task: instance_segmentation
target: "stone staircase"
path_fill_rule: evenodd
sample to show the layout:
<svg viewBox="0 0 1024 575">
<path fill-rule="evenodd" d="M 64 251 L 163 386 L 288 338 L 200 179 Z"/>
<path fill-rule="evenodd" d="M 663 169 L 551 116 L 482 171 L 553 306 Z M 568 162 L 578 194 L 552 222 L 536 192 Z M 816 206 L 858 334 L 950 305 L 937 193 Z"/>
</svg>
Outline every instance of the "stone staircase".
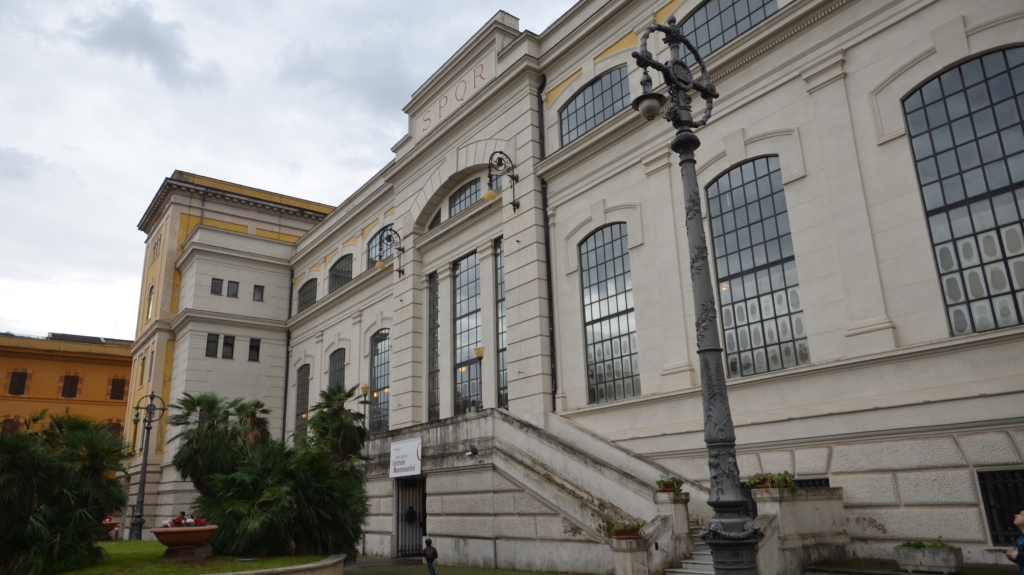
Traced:
<svg viewBox="0 0 1024 575">
<path fill-rule="evenodd" d="M 667 575 L 714 575 L 714 572 L 711 551 L 707 544 L 698 537 L 700 531 L 700 527 L 691 528 L 690 533 L 694 544 L 694 548 L 691 558 L 681 561 L 681 566 L 677 568 L 668 568 L 664 570 Z"/>
</svg>

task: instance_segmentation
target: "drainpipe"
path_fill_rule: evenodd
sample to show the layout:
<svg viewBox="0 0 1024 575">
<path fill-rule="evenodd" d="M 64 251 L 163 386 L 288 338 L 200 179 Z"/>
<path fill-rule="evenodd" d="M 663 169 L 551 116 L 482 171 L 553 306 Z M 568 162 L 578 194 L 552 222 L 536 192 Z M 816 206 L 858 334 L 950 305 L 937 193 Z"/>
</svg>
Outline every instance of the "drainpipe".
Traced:
<svg viewBox="0 0 1024 575">
<path fill-rule="evenodd" d="M 287 408 L 287 389 L 289 381 L 290 351 L 290 342 L 291 338 L 290 329 L 286 330 L 286 351 L 284 381 L 284 389 L 282 409 L 282 443 L 284 443 L 286 438 Z M 290 320 L 292 313 L 292 303 L 294 280 L 294 269 L 290 269 L 290 275 L 287 318 Z"/>
<path fill-rule="evenodd" d="M 557 366 L 555 340 L 553 274 L 552 271 L 548 206 L 547 180 L 541 179 L 541 195 L 544 235 L 545 264 L 547 280 L 548 333 L 549 341 L 551 380 L 552 404 L 552 413 L 557 412 L 557 401 L 556 396 L 558 391 L 557 376 Z M 537 94 L 537 102 L 540 128 L 538 141 L 540 160 L 545 159 L 546 151 L 543 93 L 546 86 L 546 75 L 542 75 Z"/>
</svg>

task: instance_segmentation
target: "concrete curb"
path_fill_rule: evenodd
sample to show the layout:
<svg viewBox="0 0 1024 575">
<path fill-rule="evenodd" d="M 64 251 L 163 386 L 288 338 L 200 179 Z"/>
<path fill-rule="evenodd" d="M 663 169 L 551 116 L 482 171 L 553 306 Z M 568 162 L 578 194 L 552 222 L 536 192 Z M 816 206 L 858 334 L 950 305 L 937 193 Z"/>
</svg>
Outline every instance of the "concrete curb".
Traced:
<svg viewBox="0 0 1024 575">
<path fill-rule="evenodd" d="M 347 555 L 341 554 L 336 554 L 317 562 L 293 566 L 238 572 L 233 573 L 233 575 L 276 575 L 291 574 L 314 575 L 342 575 L 344 571 L 344 561 Z"/>
</svg>

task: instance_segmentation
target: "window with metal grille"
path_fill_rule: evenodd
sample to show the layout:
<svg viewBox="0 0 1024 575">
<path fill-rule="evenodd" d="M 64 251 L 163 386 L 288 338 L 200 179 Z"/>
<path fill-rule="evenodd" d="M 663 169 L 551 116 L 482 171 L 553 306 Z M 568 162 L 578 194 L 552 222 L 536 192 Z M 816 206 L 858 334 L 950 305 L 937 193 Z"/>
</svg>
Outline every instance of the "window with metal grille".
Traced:
<svg viewBox="0 0 1024 575">
<path fill-rule="evenodd" d="M 227 292 L 227 297 L 233 297 L 237 298 L 239 289 L 239 283 L 234 281 L 228 281 Z"/>
<path fill-rule="evenodd" d="M 12 372 L 8 390 L 9 395 L 24 395 L 26 391 L 27 378 L 28 374 L 27 372 Z"/>
<path fill-rule="evenodd" d="M 316 302 L 317 290 L 317 279 L 313 278 L 304 283 L 299 289 L 298 298 L 298 312 L 301 312 L 310 307 Z"/>
<path fill-rule="evenodd" d="M 622 66 L 600 76 L 584 88 L 560 110 L 561 144 L 565 146 L 630 104 L 630 93 L 627 66 Z"/>
<path fill-rule="evenodd" d="M 352 280 L 352 269 L 353 257 L 350 253 L 341 257 L 336 263 L 332 265 L 329 271 L 329 293 L 335 291 Z"/>
<path fill-rule="evenodd" d="M 345 368 L 346 354 L 345 349 L 338 349 L 331 353 L 329 357 L 329 371 L 328 386 L 344 388 L 345 384 Z"/>
<path fill-rule="evenodd" d="M 79 384 L 79 376 L 73 375 L 64 375 L 61 394 L 63 398 L 73 398 L 77 397 Z"/>
<path fill-rule="evenodd" d="M 707 188 L 716 272 L 719 284 L 719 299 L 728 377 L 740 377 L 810 363 L 809 347 L 779 160 L 774 156 L 749 161 L 721 176 Z"/>
<path fill-rule="evenodd" d="M 1014 516 L 1024 510 L 1024 468 L 1014 470 L 988 471 L 978 471 L 978 478 L 985 512 L 993 545 L 1013 546 L 1020 535 L 1020 530 L 1013 524 Z"/>
<path fill-rule="evenodd" d="M 21 424 L 19 420 L 14 418 L 5 418 L 2 423 L 2 427 L 0 427 L 0 434 L 7 435 L 12 435 L 18 432 L 21 428 Z"/>
<path fill-rule="evenodd" d="M 260 351 L 261 339 L 250 339 L 250 343 L 248 355 L 248 361 L 259 361 L 260 355 Z"/>
<path fill-rule="evenodd" d="M 480 179 L 477 178 L 462 186 L 449 197 L 449 218 L 453 217 L 475 203 L 480 199 Z"/>
<path fill-rule="evenodd" d="M 110 400 L 125 400 L 126 380 L 122 378 L 116 378 L 111 380 Z"/>
<path fill-rule="evenodd" d="M 800 488 L 830 488 L 830 479 L 826 477 L 824 478 L 794 479 L 796 486 Z"/>
<path fill-rule="evenodd" d="M 1024 313 L 1024 131 L 1021 120 L 1024 104 L 1024 46 L 989 53 L 946 71 L 908 96 L 903 103 L 916 167 L 951 334 L 959 335 L 1019 325 Z"/>
<path fill-rule="evenodd" d="M 376 234 L 372 237 L 368 244 L 367 251 L 367 269 L 372 268 L 378 260 L 384 261 L 393 255 L 393 245 L 383 241 L 383 237 L 386 232 L 392 230 L 393 226 L 389 224 L 385 226 Z"/>
<path fill-rule="evenodd" d="M 264 301 L 264 286 L 258 285 L 254 285 L 253 294 L 253 301 Z"/>
<path fill-rule="evenodd" d="M 308 417 L 309 384 L 310 376 L 310 364 L 304 364 L 298 368 L 296 383 L 295 418 L 295 435 L 302 435 L 306 433 L 306 425 Z"/>
<path fill-rule="evenodd" d="M 439 344 L 439 312 L 440 298 L 438 273 L 431 273 L 428 278 L 428 348 L 427 352 L 428 372 L 428 421 L 436 421 L 440 419 L 439 372 L 440 349 Z"/>
<path fill-rule="evenodd" d="M 625 223 L 614 223 L 597 230 L 579 244 L 580 270 L 588 383 L 588 403 L 603 403 L 640 395 L 640 377 L 627 228 Z"/>
<path fill-rule="evenodd" d="M 234 343 L 235 339 L 234 336 L 227 336 L 227 334 L 224 338 L 221 357 L 227 359 L 233 359 Z"/>
<path fill-rule="evenodd" d="M 389 329 L 381 329 L 371 337 L 370 347 L 371 359 L 370 366 L 371 370 L 370 375 L 370 432 L 384 432 L 389 430 L 389 401 L 390 385 L 389 360 L 390 352 Z"/>
<path fill-rule="evenodd" d="M 453 264 L 454 354 L 454 388 L 455 414 L 459 415 L 482 408 L 480 359 L 476 357 L 475 348 L 480 347 L 481 337 L 480 329 L 481 309 L 479 266 L 478 257 L 475 252 Z"/>
<path fill-rule="evenodd" d="M 219 334 L 208 334 L 207 338 L 206 349 L 206 357 L 217 357 L 218 350 L 219 344 Z M 145 358 L 143 358 L 143 369 L 144 371 Z"/>
<path fill-rule="evenodd" d="M 222 295 L 223 287 L 223 280 L 221 279 L 213 278 L 211 281 L 211 294 L 216 295 Z"/>
<path fill-rule="evenodd" d="M 778 0 L 709 0 L 691 13 L 683 22 L 683 33 L 697 48 L 700 55 L 704 58 L 778 11 Z M 688 52 L 683 56 L 690 65 L 694 63 Z"/>
<path fill-rule="evenodd" d="M 495 243 L 495 284 L 497 339 L 497 361 L 498 407 L 508 410 L 508 391 L 506 341 L 505 279 L 503 249 L 503 239 L 499 238 Z"/>
</svg>

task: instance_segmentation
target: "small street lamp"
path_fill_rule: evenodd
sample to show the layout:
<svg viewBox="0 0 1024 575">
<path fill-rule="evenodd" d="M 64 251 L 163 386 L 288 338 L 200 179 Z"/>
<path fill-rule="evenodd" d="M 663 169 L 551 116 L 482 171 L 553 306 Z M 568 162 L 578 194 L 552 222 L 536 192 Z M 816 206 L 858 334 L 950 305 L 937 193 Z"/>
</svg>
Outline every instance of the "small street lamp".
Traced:
<svg viewBox="0 0 1024 575">
<path fill-rule="evenodd" d="M 507 175 L 511 183 L 512 201 L 508 204 L 513 207 L 514 212 L 518 210 L 520 206 L 520 202 L 515 198 L 515 185 L 519 180 L 519 176 L 514 172 L 515 166 L 509 156 L 501 151 L 495 151 L 490 155 L 488 166 L 488 187 L 483 196 L 484 200 L 491 201 L 497 198 L 497 194 L 494 190 L 494 182 L 496 178 Z"/>
<path fill-rule="evenodd" d="M 401 255 L 405 250 L 401 245 L 401 237 L 399 233 L 392 228 L 386 228 L 381 234 L 379 243 L 374 258 L 376 262 L 374 266 L 377 270 L 383 270 L 387 267 L 383 260 L 386 258 L 385 253 L 388 248 L 392 248 L 398 255 L 396 270 L 401 278 L 404 274 L 404 270 L 401 266 Z"/>
<path fill-rule="evenodd" d="M 685 200 L 685 212 L 694 302 L 697 314 L 696 337 L 700 365 L 706 444 L 708 448 L 711 487 L 708 503 L 716 511 L 698 536 L 711 547 L 715 574 L 757 575 L 756 545 L 764 534 L 745 514 L 746 498 L 741 487 L 735 449 L 735 435 L 726 389 L 721 347 L 716 318 L 716 306 L 701 211 L 700 192 L 696 177 L 694 152 L 701 143 L 692 130 L 706 124 L 711 114 L 713 100 L 718 97 L 704 63 L 697 50 L 685 36 L 673 16 L 663 25 L 656 24 L 648 27 L 641 36 L 639 51 L 632 54 L 638 65 L 644 69 L 641 81 L 642 94 L 633 101 L 633 106 L 646 120 L 653 120 L 667 100 L 671 105 L 662 115 L 677 129 L 670 148 L 679 154 Z M 656 62 L 646 46 L 651 32 L 661 32 L 670 50 L 670 60 L 664 63 Z M 704 83 L 695 81 L 686 62 L 680 55 L 680 46 L 684 46 L 698 63 Z M 691 114 L 691 91 L 697 93 L 707 103 L 702 120 L 694 121 Z M 648 67 L 661 73 L 668 88 L 668 98 L 653 91 Z"/>
<path fill-rule="evenodd" d="M 143 515 L 147 469 L 148 465 L 148 449 L 153 423 L 161 419 L 167 410 L 165 403 L 162 398 L 154 393 L 140 398 L 134 409 L 134 415 L 133 422 L 137 428 L 140 421 L 140 411 L 144 411 L 145 415 L 143 419 L 144 428 L 141 466 L 136 504 L 134 505 L 130 527 L 129 540 L 141 540 L 143 526 L 145 522 Z M 148 406 L 141 405 L 148 399 Z"/>
</svg>

